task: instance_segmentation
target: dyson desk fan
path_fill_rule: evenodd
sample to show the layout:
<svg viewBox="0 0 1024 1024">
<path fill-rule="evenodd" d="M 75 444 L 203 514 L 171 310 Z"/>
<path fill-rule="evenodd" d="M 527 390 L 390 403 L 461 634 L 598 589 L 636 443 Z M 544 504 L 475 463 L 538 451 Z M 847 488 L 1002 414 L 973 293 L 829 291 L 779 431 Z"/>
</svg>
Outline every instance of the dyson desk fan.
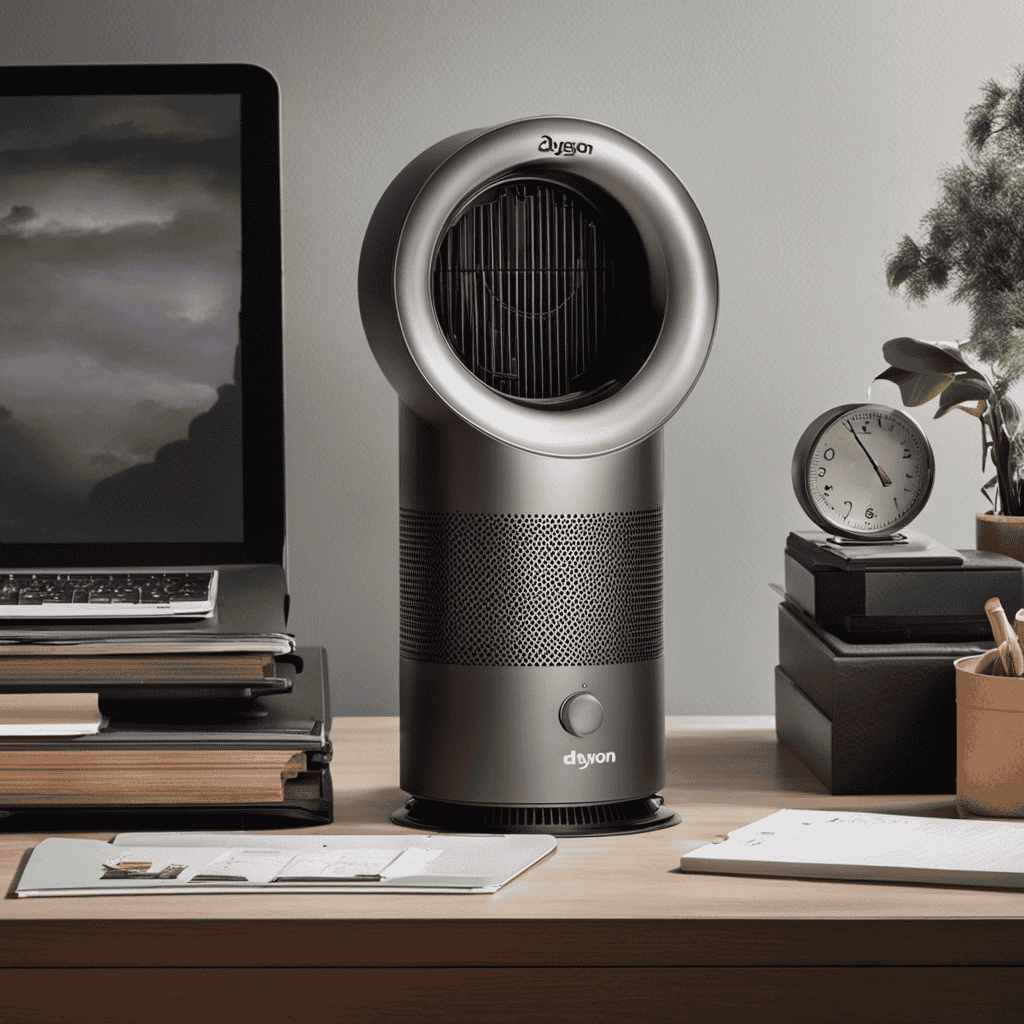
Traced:
<svg viewBox="0 0 1024 1024">
<path fill-rule="evenodd" d="M 360 256 L 359 289 L 362 320 L 374 355 L 400 399 L 400 785 L 412 798 L 392 816 L 400 824 L 443 831 L 587 835 L 633 832 L 668 826 L 680 820 L 656 795 L 666 782 L 662 638 L 662 427 L 689 394 L 709 354 L 717 308 L 717 274 L 709 238 L 691 197 L 670 170 L 642 146 L 608 127 L 578 119 L 542 117 L 458 135 L 436 144 L 410 163 L 388 188 L 372 216 Z"/>
</svg>

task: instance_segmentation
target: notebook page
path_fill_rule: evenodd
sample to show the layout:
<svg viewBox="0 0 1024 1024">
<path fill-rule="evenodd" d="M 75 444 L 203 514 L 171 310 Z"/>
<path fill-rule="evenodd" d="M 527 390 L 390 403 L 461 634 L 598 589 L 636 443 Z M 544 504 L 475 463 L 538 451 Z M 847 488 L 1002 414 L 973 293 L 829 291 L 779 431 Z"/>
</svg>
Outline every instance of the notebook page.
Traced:
<svg viewBox="0 0 1024 1024">
<path fill-rule="evenodd" d="M 680 860 L 684 870 L 688 861 L 748 863 L 768 862 L 778 864 L 917 869 L 948 872 L 954 875 L 973 872 L 1024 874 L 1024 823 L 925 818 L 864 812 L 781 810 L 748 826 L 733 830 L 723 842 L 686 853 Z"/>
</svg>

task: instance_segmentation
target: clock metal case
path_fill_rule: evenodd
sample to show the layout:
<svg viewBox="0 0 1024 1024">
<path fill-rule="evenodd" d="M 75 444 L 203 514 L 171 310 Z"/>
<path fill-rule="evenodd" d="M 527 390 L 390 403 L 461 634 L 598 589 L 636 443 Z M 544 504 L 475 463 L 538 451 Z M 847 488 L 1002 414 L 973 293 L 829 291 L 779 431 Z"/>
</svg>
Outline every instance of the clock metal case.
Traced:
<svg viewBox="0 0 1024 1024">
<path fill-rule="evenodd" d="M 531 118 L 446 139 L 413 160 L 388 188 L 373 214 L 362 249 L 359 277 L 361 314 L 372 351 L 400 399 L 400 637 L 401 787 L 415 799 L 395 816 L 401 823 L 469 831 L 538 831 L 583 834 L 661 827 L 679 820 L 653 797 L 665 782 L 661 553 L 662 427 L 692 389 L 710 349 L 717 308 L 717 273 L 708 235 L 691 197 L 668 168 L 639 144 L 608 127 L 574 118 Z M 531 364 L 562 357 L 559 340 L 546 339 L 545 326 L 580 288 L 592 288 L 608 323 L 602 350 L 584 359 L 579 383 L 543 394 L 530 383 Z M 525 263 L 564 290 L 542 308 L 497 294 Z M 588 736 L 573 735 L 560 723 L 560 708 L 573 693 L 591 693 L 604 705 L 603 723 Z M 445 278 L 466 223 L 487 242 L 455 260 L 486 262 Z M 617 285 L 601 293 L 585 262 L 606 257 Z M 466 317 L 470 328 L 493 307 L 498 312 L 483 343 L 464 341 Z M 569 236 L 600 239 L 577 247 L 549 240 Z M 471 277 L 483 281 L 478 297 L 465 298 Z"/>
<path fill-rule="evenodd" d="M 927 436 L 913 417 L 903 411 L 882 405 L 866 403 L 852 403 L 830 409 L 819 416 L 806 428 L 796 446 L 791 465 L 791 475 L 794 491 L 801 508 L 814 523 L 833 535 L 854 540 L 883 540 L 890 538 L 912 522 L 927 503 L 934 483 L 935 465 L 933 451 Z M 898 520 L 892 527 L 878 530 L 861 531 L 844 528 L 825 516 L 812 500 L 808 486 L 808 465 L 810 457 L 823 433 L 840 418 L 854 412 L 876 412 L 888 416 L 895 414 L 906 419 L 919 435 L 925 456 L 926 481 L 923 492 L 911 514 Z"/>
</svg>

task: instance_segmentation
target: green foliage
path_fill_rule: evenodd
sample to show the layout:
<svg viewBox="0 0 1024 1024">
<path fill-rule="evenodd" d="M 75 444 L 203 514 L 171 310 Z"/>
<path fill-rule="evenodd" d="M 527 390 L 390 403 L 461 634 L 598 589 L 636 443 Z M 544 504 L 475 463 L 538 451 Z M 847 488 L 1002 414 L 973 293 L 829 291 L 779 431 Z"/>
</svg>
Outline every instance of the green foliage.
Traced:
<svg viewBox="0 0 1024 1024">
<path fill-rule="evenodd" d="M 998 474 L 982 491 L 998 488 L 992 503 L 1005 514 L 1024 515 L 1024 441 L 1019 432 L 1020 411 L 1006 395 L 1011 385 L 1024 377 L 1024 66 L 1016 68 L 1016 81 L 1011 89 L 991 80 L 982 86 L 982 99 L 968 110 L 965 120 L 967 160 L 940 172 L 938 202 L 922 217 L 918 240 L 906 234 L 886 260 L 887 284 L 918 303 L 950 288 L 951 301 L 966 304 L 971 312 L 971 338 L 957 346 L 939 344 L 930 354 L 912 339 L 892 339 L 882 351 L 892 368 L 879 376 L 899 383 L 905 405 L 918 405 L 940 394 L 938 417 L 957 407 L 974 413 L 982 424 L 983 466 L 990 456 Z M 991 379 L 972 369 L 963 357 L 968 355 L 992 368 Z M 959 368 L 949 361 L 950 350 L 961 353 Z"/>
<path fill-rule="evenodd" d="M 998 377 L 1011 383 L 1024 376 L 1024 138 L 1024 66 L 1011 90 L 991 80 L 982 87 L 982 101 L 971 107 L 965 119 L 968 160 L 942 171 L 939 178 L 940 194 L 936 205 L 923 216 L 919 241 L 905 235 L 886 261 L 887 280 L 892 289 L 902 289 L 909 299 L 920 302 L 951 287 L 951 300 L 971 307 L 973 329 L 965 350 L 993 367 Z"/>
</svg>

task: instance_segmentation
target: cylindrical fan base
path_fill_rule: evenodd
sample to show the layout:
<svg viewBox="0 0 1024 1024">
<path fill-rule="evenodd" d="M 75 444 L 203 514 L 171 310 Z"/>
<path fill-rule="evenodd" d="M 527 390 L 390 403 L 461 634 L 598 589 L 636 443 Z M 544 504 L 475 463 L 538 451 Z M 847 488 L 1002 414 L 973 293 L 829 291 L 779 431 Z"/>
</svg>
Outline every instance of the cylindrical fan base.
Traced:
<svg viewBox="0 0 1024 1024">
<path fill-rule="evenodd" d="M 660 796 L 655 795 L 647 798 L 609 803 L 551 806 L 494 806 L 452 803 L 412 798 L 392 814 L 392 821 L 402 826 L 433 831 L 473 834 L 544 834 L 567 838 L 632 834 L 670 827 L 680 822 L 680 815 L 664 805 Z"/>
</svg>

